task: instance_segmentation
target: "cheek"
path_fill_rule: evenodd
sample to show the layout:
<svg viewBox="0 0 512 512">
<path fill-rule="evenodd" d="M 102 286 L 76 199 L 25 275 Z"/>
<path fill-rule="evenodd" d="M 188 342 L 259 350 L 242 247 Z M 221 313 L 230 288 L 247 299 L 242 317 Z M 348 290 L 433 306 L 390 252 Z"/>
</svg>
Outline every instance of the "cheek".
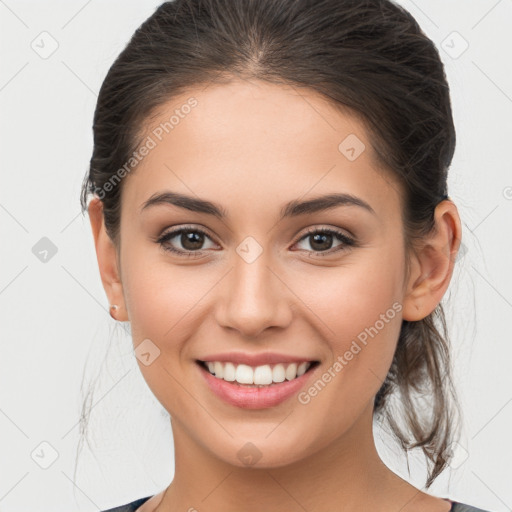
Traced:
<svg viewBox="0 0 512 512">
<path fill-rule="evenodd" d="M 191 338 L 197 326 L 197 316 L 201 309 L 200 300 L 212 286 L 212 277 L 197 267 L 180 267 L 174 266 L 165 261 L 165 257 L 155 251 L 144 251 L 139 248 L 122 255 L 123 277 L 123 290 L 130 321 L 133 345 L 141 374 L 155 396 L 165 409 L 171 412 L 193 409 L 194 405 L 190 403 L 190 395 L 184 393 L 179 381 L 187 351 L 187 340 Z M 149 353 L 150 363 L 144 362 L 143 353 Z"/>
<path fill-rule="evenodd" d="M 344 377 L 337 379 L 343 389 L 353 396 L 363 393 L 369 397 L 378 390 L 386 376 L 392 361 L 402 322 L 402 288 L 403 270 L 400 255 L 392 251 L 381 250 L 378 257 L 371 261 L 362 258 L 356 263 L 337 268 L 326 274 L 324 279 L 317 279 L 316 285 L 306 282 L 302 293 L 308 293 L 305 301 L 328 328 L 322 331 L 328 333 L 329 351 L 332 355 L 332 363 L 339 362 L 333 372 Z"/>
<path fill-rule="evenodd" d="M 123 260 L 123 287 L 127 309 L 130 320 L 132 340 L 136 355 L 145 350 L 143 343 L 152 347 L 157 356 L 151 364 L 147 365 L 138 360 L 139 367 L 144 378 L 157 398 L 168 411 L 185 410 L 191 406 L 186 403 L 188 395 L 183 393 L 177 379 L 178 375 L 184 376 L 191 368 L 190 364 L 195 355 L 193 351 L 194 345 L 188 342 L 197 336 L 197 330 L 209 312 L 209 301 L 212 291 L 222 276 L 214 273 L 209 265 L 178 265 L 170 263 L 166 255 L 154 250 L 144 250 L 139 247 L 132 251 L 128 251 Z"/>
<path fill-rule="evenodd" d="M 127 250 L 122 256 L 123 280 L 123 290 L 135 344 L 146 338 L 153 338 L 161 343 L 176 338 L 175 332 L 184 327 L 189 314 L 208 290 L 211 285 L 212 276 L 208 277 L 208 272 L 199 266 L 176 266 L 166 261 L 166 255 L 153 248 L 137 248 L 137 244 L 133 244 L 134 250 Z M 130 247 L 128 242 L 125 247 Z"/>
</svg>

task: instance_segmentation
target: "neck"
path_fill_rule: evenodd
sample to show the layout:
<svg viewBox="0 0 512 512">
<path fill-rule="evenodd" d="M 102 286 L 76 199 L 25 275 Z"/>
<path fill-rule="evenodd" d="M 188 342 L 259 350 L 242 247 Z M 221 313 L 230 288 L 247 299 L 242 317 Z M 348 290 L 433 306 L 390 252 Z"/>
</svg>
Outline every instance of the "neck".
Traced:
<svg viewBox="0 0 512 512">
<path fill-rule="evenodd" d="M 389 470 L 381 460 L 375 447 L 372 426 L 373 404 L 366 409 L 350 430 L 317 452 L 286 466 L 261 468 L 236 466 L 221 460 L 192 438 L 176 419 L 172 420 L 175 454 L 175 476 L 158 507 L 158 512 L 173 512 L 179 510 L 207 510 L 211 512 L 225 512 L 226 508 L 251 512 L 292 510 L 312 512 L 330 510 L 339 510 L 342 503 L 344 511 L 361 510 L 380 510 L 384 502 L 403 505 L 419 491 Z"/>
</svg>

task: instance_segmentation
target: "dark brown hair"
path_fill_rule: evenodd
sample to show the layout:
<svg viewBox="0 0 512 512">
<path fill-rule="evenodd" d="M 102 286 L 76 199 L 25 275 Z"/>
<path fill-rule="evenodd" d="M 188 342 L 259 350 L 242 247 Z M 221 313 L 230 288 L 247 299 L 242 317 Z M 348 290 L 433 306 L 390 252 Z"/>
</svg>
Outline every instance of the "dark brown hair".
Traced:
<svg viewBox="0 0 512 512">
<path fill-rule="evenodd" d="M 175 96 L 201 84 L 224 83 L 234 78 L 255 79 L 307 88 L 320 94 L 333 105 L 356 114 L 365 124 L 372 147 L 382 167 L 400 184 L 405 245 L 408 249 L 434 228 L 434 209 L 440 201 L 447 198 L 447 172 L 455 149 L 455 134 L 448 86 L 443 65 L 435 45 L 422 31 L 410 13 L 388 0 L 178 0 L 163 3 L 137 30 L 111 67 L 101 87 L 94 116 L 94 149 L 81 194 L 82 213 L 86 211 L 89 193 L 102 199 L 105 225 L 110 238 L 118 245 L 122 185 L 108 186 L 116 172 L 123 167 L 140 144 L 145 125 L 157 109 Z M 416 322 L 403 321 L 396 351 L 388 376 L 375 397 L 375 414 L 387 421 L 404 449 L 422 448 L 429 467 L 427 488 L 447 465 L 460 413 L 453 388 L 448 338 L 443 308 L 440 303 L 428 317 Z M 399 411 L 390 408 L 391 397 L 395 397 Z M 429 405 L 426 410 L 416 399 Z"/>
</svg>

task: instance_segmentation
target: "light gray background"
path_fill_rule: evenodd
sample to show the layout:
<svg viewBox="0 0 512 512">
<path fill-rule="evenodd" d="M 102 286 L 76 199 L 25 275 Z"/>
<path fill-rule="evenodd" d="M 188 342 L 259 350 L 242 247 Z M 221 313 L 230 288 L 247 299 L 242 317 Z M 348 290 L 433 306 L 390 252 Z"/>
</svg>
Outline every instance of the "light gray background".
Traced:
<svg viewBox="0 0 512 512">
<path fill-rule="evenodd" d="M 109 317 L 107 300 L 100 281 L 88 218 L 79 214 L 79 190 L 92 150 L 92 117 L 98 91 L 107 70 L 139 24 L 151 14 L 160 1 L 92 0 L 39 2 L 0 0 L 0 34 L 2 62 L 0 69 L 1 188 L 0 193 L 1 248 L 0 303 L 2 332 L 0 366 L 0 511 L 95 511 L 108 508 L 161 491 L 173 477 L 172 438 L 167 414 L 146 387 L 133 356 L 128 324 L 117 324 Z M 457 385 L 465 416 L 464 432 L 454 465 L 431 487 L 430 492 L 499 512 L 512 511 L 511 461 L 512 389 L 510 320 L 512 311 L 512 274 L 510 264 L 512 223 L 511 118 L 512 110 L 512 74 L 510 65 L 512 0 L 402 1 L 441 50 L 451 87 L 458 142 L 449 180 L 449 193 L 458 206 L 464 227 L 462 253 L 446 298 L 457 367 Z M 405 460 L 379 436 L 379 449 L 388 465 L 421 488 L 425 477 L 417 456 L 411 456 L 412 474 L 408 478 Z M 90 424 L 92 453 L 86 445 L 74 475 L 82 402 L 86 397 L 92 407 Z M 47 237 L 58 251 L 41 262 L 40 239 Z M 93 395 L 87 392 L 99 374 Z"/>
</svg>

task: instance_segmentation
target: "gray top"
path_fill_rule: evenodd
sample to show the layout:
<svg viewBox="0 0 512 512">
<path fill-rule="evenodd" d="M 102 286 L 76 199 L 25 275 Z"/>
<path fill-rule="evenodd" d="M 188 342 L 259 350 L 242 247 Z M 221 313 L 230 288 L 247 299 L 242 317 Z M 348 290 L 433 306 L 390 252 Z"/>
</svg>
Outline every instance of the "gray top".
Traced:
<svg viewBox="0 0 512 512">
<path fill-rule="evenodd" d="M 101 512 L 134 512 L 144 503 L 149 500 L 153 496 L 147 496 L 127 504 L 114 508 L 109 509 Z M 449 500 L 452 501 L 452 507 L 449 512 L 491 512 L 478 508 L 476 508 L 466 504 Z"/>
<path fill-rule="evenodd" d="M 457 502 L 452 502 L 453 504 L 451 510 L 450 508 L 450 512 L 490 512 L 479 508 L 473 507 L 469 505 Z"/>
</svg>

